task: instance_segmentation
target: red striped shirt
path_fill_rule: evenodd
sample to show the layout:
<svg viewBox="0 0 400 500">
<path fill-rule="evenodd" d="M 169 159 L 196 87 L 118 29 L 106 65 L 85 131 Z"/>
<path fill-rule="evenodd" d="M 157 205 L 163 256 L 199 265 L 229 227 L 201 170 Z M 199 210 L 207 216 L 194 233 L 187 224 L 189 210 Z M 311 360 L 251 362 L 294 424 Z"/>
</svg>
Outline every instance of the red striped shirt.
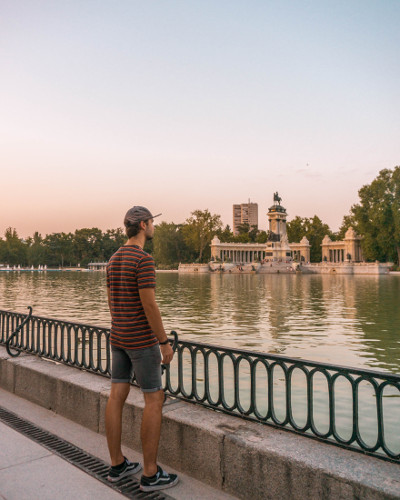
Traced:
<svg viewBox="0 0 400 500">
<path fill-rule="evenodd" d="M 156 286 L 154 259 L 137 245 L 125 245 L 120 248 L 111 258 L 107 266 L 107 285 L 110 289 L 112 325 L 110 341 L 112 345 L 129 349 L 139 349 L 153 346 L 158 342 L 148 322 L 140 300 L 139 290 L 145 288 L 152 288 Z"/>
</svg>

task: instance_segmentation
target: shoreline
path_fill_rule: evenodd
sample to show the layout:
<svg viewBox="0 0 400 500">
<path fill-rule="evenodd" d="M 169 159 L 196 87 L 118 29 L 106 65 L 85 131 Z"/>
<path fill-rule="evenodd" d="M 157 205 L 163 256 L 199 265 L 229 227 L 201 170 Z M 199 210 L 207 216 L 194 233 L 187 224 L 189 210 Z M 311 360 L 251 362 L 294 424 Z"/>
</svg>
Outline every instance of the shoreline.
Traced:
<svg viewBox="0 0 400 500">
<path fill-rule="evenodd" d="M 321 269 L 322 265 L 303 265 L 301 269 L 296 271 L 290 266 L 285 266 L 286 268 L 279 266 L 275 266 L 267 271 L 250 269 L 246 269 L 246 264 L 240 272 L 236 269 L 229 270 L 228 272 L 220 270 L 210 270 L 208 264 L 183 264 L 181 269 L 156 269 L 156 273 L 169 273 L 192 274 L 273 274 L 346 274 L 350 275 L 363 274 L 387 275 L 400 276 L 400 271 L 391 271 L 379 269 L 379 265 L 373 265 L 375 272 L 355 272 L 353 267 L 352 272 L 342 270 L 340 265 L 323 266 L 324 270 Z M 41 273 L 50 272 L 105 272 L 105 269 L 71 268 L 58 269 L 54 268 L 41 269 L 21 268 L 20 269 L 0 268 L 0 272 L 37 272 Z M 366 263 L 361 268 L 371 266 Z"/>
</svg>

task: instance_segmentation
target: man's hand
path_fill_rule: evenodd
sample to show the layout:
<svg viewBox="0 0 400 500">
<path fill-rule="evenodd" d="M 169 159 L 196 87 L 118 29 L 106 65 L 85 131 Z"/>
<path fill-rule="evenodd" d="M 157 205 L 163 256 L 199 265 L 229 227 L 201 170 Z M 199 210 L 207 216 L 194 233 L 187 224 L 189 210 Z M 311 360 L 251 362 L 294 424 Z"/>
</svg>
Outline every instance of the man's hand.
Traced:
<svg viewBox="0 0 400 500">
<path fill-rule="evenodd" d="M 170 344 L 168 343 L 164 345 L 160 345 L 160 348 L 162 356 L 162 364 L 170 364 L 173 358 L 174 352 Z"/>
</svg>

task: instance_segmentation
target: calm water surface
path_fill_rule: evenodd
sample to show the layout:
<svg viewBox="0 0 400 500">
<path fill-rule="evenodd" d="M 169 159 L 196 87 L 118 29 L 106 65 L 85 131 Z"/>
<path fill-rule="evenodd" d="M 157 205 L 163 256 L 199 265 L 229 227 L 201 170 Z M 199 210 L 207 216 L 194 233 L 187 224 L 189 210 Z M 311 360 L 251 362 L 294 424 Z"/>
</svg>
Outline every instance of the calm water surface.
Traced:
<svg viewBox="0 0 400 500">
<path fill-rule="evenodd" d="M 300 358 L 358 367 L 364 367 L 400 373 L 400 276 L 376 276 L 268 275 L 182 275 L 175 273 L 157 273 L 157 298 L 167 330 L 175 329 L 182 338 L 220 345 L 281 354 Z M 0 308 L 25 313 L 27 305 L 32 305 L 34 315 L 38 315 L 108 327 L 110 323 L 105 283 L 105 274 L 100 272 L 0 272 Z"/>
</svg>

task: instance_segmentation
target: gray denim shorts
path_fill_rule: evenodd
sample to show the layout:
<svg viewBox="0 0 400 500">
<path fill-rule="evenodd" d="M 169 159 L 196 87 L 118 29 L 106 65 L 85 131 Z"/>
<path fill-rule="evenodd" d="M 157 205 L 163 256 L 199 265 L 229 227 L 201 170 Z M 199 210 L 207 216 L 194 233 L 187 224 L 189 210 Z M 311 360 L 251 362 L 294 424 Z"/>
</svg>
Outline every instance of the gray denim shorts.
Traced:
<svg viewBox="0 0 400 500">
<path fill-rule="evenodd" d="M 143 392 L 155 392 L 162 389 L 161 372 L 161 355 L 159 346 L 158 344 L 151 347 L 133 350 L 112 346 L 112 366 L 111 379 L 112 383 L 130 383 L 135 373 L 137 383 Z"/>
</svg>

